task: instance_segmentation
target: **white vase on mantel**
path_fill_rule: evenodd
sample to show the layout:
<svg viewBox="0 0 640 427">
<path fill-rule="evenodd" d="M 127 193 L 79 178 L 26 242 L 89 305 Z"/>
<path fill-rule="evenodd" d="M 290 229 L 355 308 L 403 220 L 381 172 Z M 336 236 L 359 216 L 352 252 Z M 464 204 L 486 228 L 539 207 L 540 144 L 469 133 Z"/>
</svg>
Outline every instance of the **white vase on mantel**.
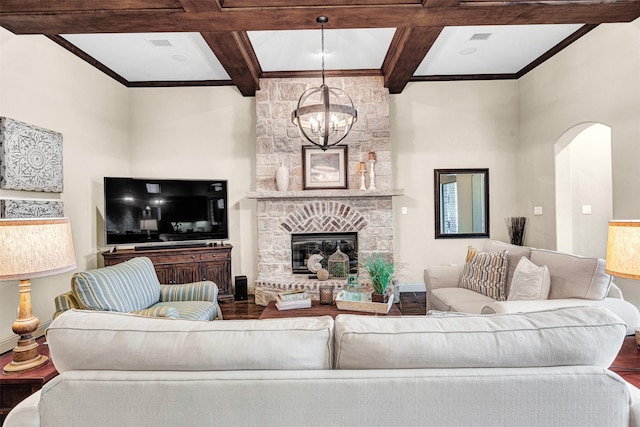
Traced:
<svg viewBox="0 0 640 427">
<path fill-rule="evenodd" d="M 277 168 L 276 173 L 276 184 L 278 191 L 287 191 L 289 183 L 289 169 L 284 165 L 284 161 L 282 161 L 281 165 Z"/>
</svg>

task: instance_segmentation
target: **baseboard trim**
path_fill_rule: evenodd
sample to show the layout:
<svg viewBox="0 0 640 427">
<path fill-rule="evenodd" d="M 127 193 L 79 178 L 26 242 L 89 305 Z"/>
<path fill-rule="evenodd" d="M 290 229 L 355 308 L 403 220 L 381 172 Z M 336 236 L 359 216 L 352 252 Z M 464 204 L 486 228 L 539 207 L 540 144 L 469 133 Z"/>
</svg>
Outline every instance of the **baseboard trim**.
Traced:
<svg viewBox="0 0 640 427">
<path fill-rule="evenodd" d="M 18 339 L 18 335 L 13 335 L 0 339 L 0 354 L 5 353 L 12 350 L 17 344 Z M 44 335 L 46 328 L 51 324 L 51 320 L 40 324 L 38 328 L 33 334 L 34 337 L 38 338 Z"/>
</svg>

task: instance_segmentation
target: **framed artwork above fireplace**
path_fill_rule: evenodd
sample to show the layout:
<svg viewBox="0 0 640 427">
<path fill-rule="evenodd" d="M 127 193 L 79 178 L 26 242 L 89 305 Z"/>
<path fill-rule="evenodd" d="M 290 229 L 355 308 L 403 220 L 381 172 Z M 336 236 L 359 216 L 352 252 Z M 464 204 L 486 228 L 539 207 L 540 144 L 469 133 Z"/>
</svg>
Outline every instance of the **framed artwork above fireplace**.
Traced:
<svg viewBox="0 0 640 427">
<path fill-rule="evenodd" d="M 320 148 L 309 146 L 302 146 L 302 153 L 303 179 L 303 189 L 348 189 L 348 175 L 347 171 L 348 159 L 348 146 L 342 146 L 333 147 L 325 151 Z"/>
</svg>

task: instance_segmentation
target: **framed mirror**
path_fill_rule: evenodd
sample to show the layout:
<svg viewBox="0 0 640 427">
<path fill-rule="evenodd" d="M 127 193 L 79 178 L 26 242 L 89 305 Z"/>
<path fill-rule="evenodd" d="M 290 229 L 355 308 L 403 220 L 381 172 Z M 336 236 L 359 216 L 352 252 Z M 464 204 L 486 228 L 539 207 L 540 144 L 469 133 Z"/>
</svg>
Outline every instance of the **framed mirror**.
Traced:
<svg viewBox="0 0 640 427">
<path fill-rule="evenodd" d="M 435 169 L 434 174 L 435 224 L 435 238 L 480 238 L 489 237 L 489 169 Z"/>
</svg>

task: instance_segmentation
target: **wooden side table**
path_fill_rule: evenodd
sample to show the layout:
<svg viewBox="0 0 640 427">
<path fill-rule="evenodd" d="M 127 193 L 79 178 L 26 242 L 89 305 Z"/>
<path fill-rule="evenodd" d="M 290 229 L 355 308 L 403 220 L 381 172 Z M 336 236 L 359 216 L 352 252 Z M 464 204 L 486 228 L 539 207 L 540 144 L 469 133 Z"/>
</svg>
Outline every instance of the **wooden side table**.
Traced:
<svg viewBox="0 0 640 427">
<path fill-rule="evenodd" d="M 626 336 L 623 345 L 618 354 L 615 360 L 609 369 L 619 375 L 632 385 L 640 388 L 640 349 L 636 348 L 635 336 Z"/>
<path fill-rule="evenodd" d="M 0 426 L 2 426 L 6 417 L 10 410 L 27 397 L 42 388 L 42 386 L 53 378 L 59 374 L 50 359 L 44 365 L 36 369 L 22 373 L 8 375 L 4 373 L 0 374 Z M 49 349 L 44 337 L 37 340 L 40 345 L 39 349 L 41 354 L 49 356 Z M 3 367 L 12 360 L 12 352 L 10 351 L 0 356 L 0 366 Z"/>
</svg>

